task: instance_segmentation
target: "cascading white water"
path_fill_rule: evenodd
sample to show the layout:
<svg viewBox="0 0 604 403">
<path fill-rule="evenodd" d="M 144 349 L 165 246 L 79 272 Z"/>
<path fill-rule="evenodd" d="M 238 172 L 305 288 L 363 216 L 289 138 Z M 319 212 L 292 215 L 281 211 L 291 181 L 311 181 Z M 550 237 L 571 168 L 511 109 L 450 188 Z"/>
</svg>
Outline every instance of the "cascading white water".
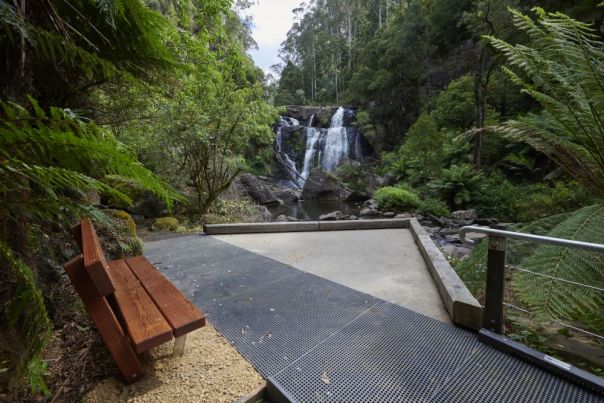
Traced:
<svg viewBox="0 0 604 403">
<path fill-rule="evenodd" d="M 357 129 L 344 127 L 345 116 L 353 112 L 342 107 L 338 107 L 331 119 L 329 129 L 319 128 L 316 117 L 313 113 L 306 123 L 301 124 L 307 127 L 299 131 L 301 125 L 297 119 L 284 115 L 276 129 L 276 142 L 275 147 L 278 152 L 280 164 L 282 168 L 278 174 L 286 187 L 302 189 L 314 168 L 318 168 L 328 172 L 333 172 L 345 161 L 349 158 L 360 162 L 364 157 L 366 152 L 362 137 Z M 298 142 L 301 135 L 305 136 L 305 151 L 299 150 Z"/>
<path fill-rule="evenodd" d="M 321 161 L 322 168 L 326 171 L 334 171 L 338 166 L 343 158 L 348 156 L 349 150 L 349 146 L 347 133 L 347 129 L 343 125 L 343 120 L 345 111 L 343 107 L 339 107 L 335 114 L 332 116 L 330 127 L 327 132 L 325 139 L 324 152 Z"/>
<path fill-rule="evenodd" d="M 319 129 L 311 127 L 314 117 L 314 113 L 309 120 L 309 124 L 307 128 L 306 139 L 306 148 L 303 166 L 303 169 L 298 180 L 299 187 L 303 187 L 305 182 L 309 175 L 312 165 L 316 151 L 316 145 L 319 140 L 321 135 L 321 131 Z"/>
</svg>

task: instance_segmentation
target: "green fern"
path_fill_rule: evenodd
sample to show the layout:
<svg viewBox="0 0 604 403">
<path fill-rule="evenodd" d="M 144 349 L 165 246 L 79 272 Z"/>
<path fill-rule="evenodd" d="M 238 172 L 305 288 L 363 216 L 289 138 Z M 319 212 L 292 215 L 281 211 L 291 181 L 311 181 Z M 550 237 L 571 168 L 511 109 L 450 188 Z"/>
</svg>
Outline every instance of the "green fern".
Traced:
<svg viewBox="0 0 604 403">
<path fill-rule="evenodd" d="M 36 285 L 33 270 L 15 256 L 14 252 L 4 242 L 0 241 L 0 267 L 9 280 L 16 284 L 13 293 L 13 297 L 0 311 L 0 315 L 9 319 L 5 325 L 11 329 L 10 335 L 14 340 L 4 340 L 7 342 L 0 351 L 4 357 L 9 356 L 14 359 L 6 363 L 11 372 L 0 373 L 0 379 L 4 376 L 13 376 L 18 379 L 31 369 L 40 368 L 35 364 L 39 362 L 38 355 L 50 337 L 51 325 L 44 303 L 44 297 Z M 33 386 L 33 392 L 46 391 L 44 383 L 36 380 Z M 37 377 L 27 377 L 32 381 Z M 10 351 L 1 351 L 6 348 Z"/>
<path fill-rule="evenodd" d="M 486 283 L 487 242 L 482 242 L 474 248 L 468 259 L 462 261 L 457 264 L 455 269 L 473 294 L 478 297 L 484 294 Z M 515 225 L 511 226 L 508 230 L 531 234 L 546 235 L 555 227 L 569 218 L 572 213 L 563 213 L 538 220 L 527 224 Z M 532 255 L 537 247 L 537 244 L 513 240 L 508 240 L 506 258 L 507 263 L 513 265 L 519 265 L 523 260 Z"/>
<path fill-rule="evenodd" d="M 540 320 L 550 320 L 569 321 L 581 323 L 598 333 L 604 333 L 604 291 L 581 287 L 575 285 L 518 271 L 513 278 L 513 287 L 518 292 L 520 299 L 533 310 Z M 604 254 L 549 245 L 540 245 L 531 256 L 521 262 L 520 266 L 526 270 L 604 289 Z M 599 243 L 604 237 L 604 205 L 597 205 L 578 210 L 546 235 L 553 237 Z"/>
<path fill-rule="evenodd" d="M 604 44 L 590 25 L 575 20 L 561 13 L 548 13 L 535 7 L 536 21 L 512 9 L 515 26 L 530 37 L 530 45 L 512 45 L 494 37 L 486 37 L 494 48 L 500 51 L 507 58 L 509 66 L 504 69 L 515 83 L 522 87 L 524 92 L 539 102 L 544 110 L 538 114 L 530 114 L 508 122 L 497 129 L 513 140 L 525 142 L 545 154 L 558 164 L 571 176 L 598 195 L 604 196 Z"/>
</svg>

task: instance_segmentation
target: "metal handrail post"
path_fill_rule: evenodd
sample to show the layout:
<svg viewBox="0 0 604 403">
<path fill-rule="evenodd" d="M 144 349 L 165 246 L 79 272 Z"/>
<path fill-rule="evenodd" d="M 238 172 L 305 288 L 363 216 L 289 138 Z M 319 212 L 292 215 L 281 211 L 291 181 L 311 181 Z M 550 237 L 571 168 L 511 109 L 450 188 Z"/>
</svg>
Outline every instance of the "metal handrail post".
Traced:
<svg viewBox="0 0 604 403">
<path fill-rule="evenodd" d="M 503 312 L 505 273 L 506 256 L 507 242 L 506 238 L 497 236 L 488 236 L 488 243 L 487 267 L 486 280 L 485 305 L 483 316 L 483 327 L 498 334 L 503 334 L 504 317 Z"/>
</svg>

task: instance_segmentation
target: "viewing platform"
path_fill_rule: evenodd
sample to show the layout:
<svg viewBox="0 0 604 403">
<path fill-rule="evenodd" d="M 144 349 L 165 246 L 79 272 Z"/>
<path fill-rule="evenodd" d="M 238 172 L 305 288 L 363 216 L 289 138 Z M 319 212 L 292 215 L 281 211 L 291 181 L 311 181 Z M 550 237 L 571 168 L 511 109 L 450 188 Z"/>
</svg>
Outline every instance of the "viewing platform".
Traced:
<svg viewBox="0 0 604 403">
<path fill-rule="evenodd" d="M 316 222 L 220 225 L 205 227 L 207 234 L 185 236 L 146 243 L 145 254 L 181 291 L 206 313 L 208 321 L 267 379 L 266 396 L 277 401 L 431 401 L 602 402 L 596 386 L 573 382 L 481 342 L 477 332 L 482 326 L 482 309 L 432 241 L 415 219 L 396 220 L 362 220 L 354 222 Z"/>
</svg>

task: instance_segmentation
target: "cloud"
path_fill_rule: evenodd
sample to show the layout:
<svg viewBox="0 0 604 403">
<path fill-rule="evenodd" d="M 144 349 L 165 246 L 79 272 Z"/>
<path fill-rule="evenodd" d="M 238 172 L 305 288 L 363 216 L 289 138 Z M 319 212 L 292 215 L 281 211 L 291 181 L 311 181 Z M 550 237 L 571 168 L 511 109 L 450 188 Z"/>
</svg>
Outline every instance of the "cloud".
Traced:
<svg viewBox="0 0 604 403">
<path fill-rule="evenodd" d="M 301 0 L 258 0 L 256 4 L 246 11 L 246 14 L 252 16 L 254 21 L 253 36 L 259 47 L 258 51 L 250 51 L 250 54 L 259 67 L 268 72 L 271 65 L 279 62 L 278 53 L 281 44 L 286 38 L 286 34 L 294 23 L 292 10 L 300 5 Z"/>
</svg>

